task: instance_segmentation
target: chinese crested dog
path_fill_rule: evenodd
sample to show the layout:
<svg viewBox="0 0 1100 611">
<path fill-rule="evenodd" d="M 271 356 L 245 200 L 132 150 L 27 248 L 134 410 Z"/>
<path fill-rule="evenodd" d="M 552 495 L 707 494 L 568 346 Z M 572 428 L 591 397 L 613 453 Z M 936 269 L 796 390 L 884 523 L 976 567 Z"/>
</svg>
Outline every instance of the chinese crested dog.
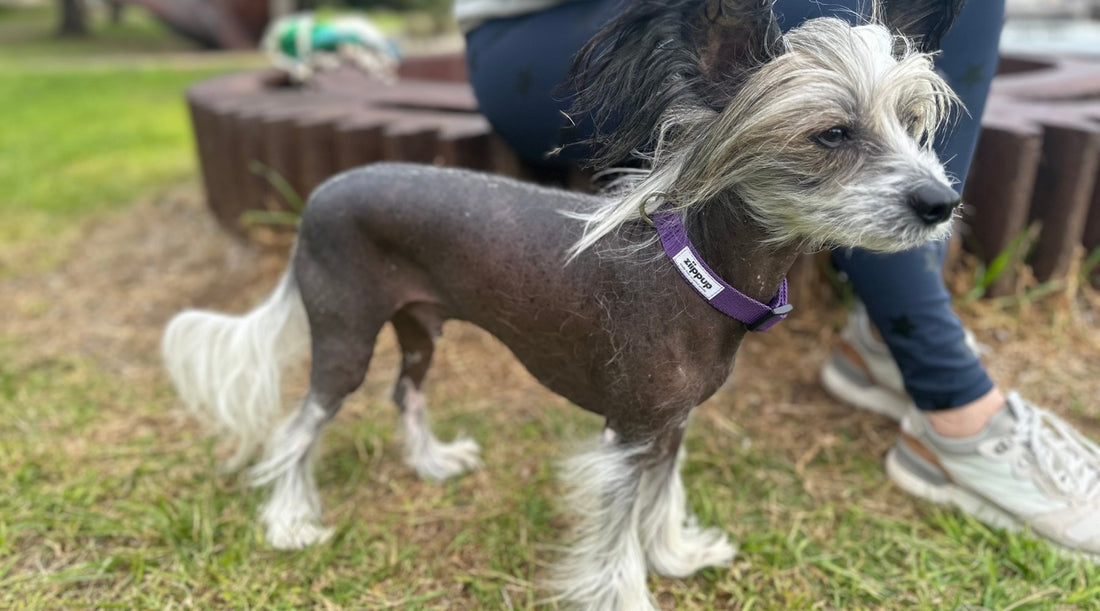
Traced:
<svg viewBox="0 0 1100 611">
<path fill-rule="evenodd" d="M 574 529 L 551 582 L 558 599 L 585 609 L 653 610 L 646 570 L 678 578 L 732 560 L 735 550 L 721 530 L 698 526 L 687 505 L 679 468 L 688 414 L 726 381 L 740 342 L 749 330 L 766 328 L 786 315 L 784 276 L 798 254 L 827 245 L 897 251 L 946 236 L 959 199 L 931 147 L 932 136 L 951 115 L 955 97 L 933 69 L 931 56 L 962 2 L 914 0 L 881 3 L 869 23 L 854 26 L 835 17 L 810 20 L 782 35 L 767 0 L 648 0 L 631 4 L 580 52 L 573 67 L 579 110 L 615 127 L 605 134 L 602 161 L 614 162 L 644 150 L 651 168 L 624 193 L 596 196 L 543 188 L 487 174 L 425 166 L 382 163 L 342 173 L 319 187 L 309 199 L 288 271 L 269 299 L 241 317 L 187 310 L 171 320 L 162 343 L 168 370 L 186 405 L 236 443 L 235 467 L 264 450 L 250 472 L 252 483 L 272 487 L 261 516 L 271 546 L 296 549 L 327 539 L 310 460 L 325 426 L 365 377 L 377 335 L 387 322 L 394 326 L 404 359 L 392 397 L 403 417 L 405 459 L 422 477 L 441 480 L 480 466 L 478 445 L 468 438 L 444 443 L 431 433 L 422 386 L 444 320 L 470 321 L 498 337 L 542 384 L 607 421 L 604 433 L 591 449 L 563 466 Z M 313 354 L 308 392 L 296 410 L 281 419 L 280 367 L 308 346 Z"/>
</svg>

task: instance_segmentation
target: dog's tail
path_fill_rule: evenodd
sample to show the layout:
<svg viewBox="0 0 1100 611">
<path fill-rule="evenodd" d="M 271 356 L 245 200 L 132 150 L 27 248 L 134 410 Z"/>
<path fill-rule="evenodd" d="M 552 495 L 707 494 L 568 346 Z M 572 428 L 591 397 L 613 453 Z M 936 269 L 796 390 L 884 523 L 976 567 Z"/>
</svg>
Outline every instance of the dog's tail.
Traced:
<svg viewBox="0 0 1100 611">
<path fill-rule="evenodd" d="M 162 341 L 162 354 L 175 387 L 191 412 L 237 446 L 235 453 L 225 464 L 225 470 L 237 470 L 253 455 L 281 409 L 280 385 L 282 367 L 305 350 L 309 340 L 308 322 L 297 285 L 288 271 L 278 286 L 266 300 L 252 311 L 238 316 L 198 310 L 186 310 L 175 316 L 168 324 Z"/>
</svg>

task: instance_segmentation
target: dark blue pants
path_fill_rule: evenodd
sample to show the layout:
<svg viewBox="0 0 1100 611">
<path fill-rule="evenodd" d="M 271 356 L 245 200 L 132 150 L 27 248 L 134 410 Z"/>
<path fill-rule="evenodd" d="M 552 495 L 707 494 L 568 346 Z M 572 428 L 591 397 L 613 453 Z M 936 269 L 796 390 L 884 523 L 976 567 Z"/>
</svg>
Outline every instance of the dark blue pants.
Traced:
<svg viewBox="0 0 1100 611">
<path fill-rule="evenodd" d="M 579 147 L 568 147 L 558 157 L 547 159 L 546 152 L 586 136 L 591 125 L 568 126 L 562 114 L 569 106 L 568 94 L 558 90 L 574 53 L 618 10 L 621 0 L 577 0 L 531 15 L 491 21 L 477 28 L 466 37 L 470 78 L 481 109 L 496 129 L 523 157 L 535 163 L 572 164 L 585 152 Z M 963 327 L 951 308 L 951 298 L 941 278 L 946 245 L 940 241 L 901 253 L 879 254 L 853 248 L 834 252 L 834 263 L 847 275 L 901 369 L 908 392 L 922 410 L 958 407 L 982 396 L 994 386 L 975 355 L 965 345 Z M 944 39 L 937 65 L 968 110 L 934 147 L 950 173 L 958 179 L 961 190 L 978 139 L 980 119 L 997 62 L 997 47 L 1004 14 L 1004 0 L 973 0 L 967 3 L 955 26 Z M 776 11 L 781 27 L 786 30 L 806 19 L 827 14 L 850 18 L 852 11 L 868 4 L 865 0 L 776 0 Z"/>
</svg>

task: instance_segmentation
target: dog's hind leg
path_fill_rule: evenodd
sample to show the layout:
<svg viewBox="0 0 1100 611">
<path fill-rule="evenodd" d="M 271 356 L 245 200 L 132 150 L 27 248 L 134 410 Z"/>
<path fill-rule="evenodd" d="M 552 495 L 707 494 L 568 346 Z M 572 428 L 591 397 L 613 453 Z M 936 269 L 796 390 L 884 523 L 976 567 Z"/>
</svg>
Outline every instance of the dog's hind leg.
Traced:
<svg viewBox="0 0 1100 611">
<path fill-rule="evenodd" d="M 310 392 L 299 409 L 277 428 L 267 443 L 264 460 L 250 470 L 251 483 L 256 486 L 272 484 L 271 496 L 261 510 L 261 520 L 266 528 L 266 541 L 277 549 L 299 549 L 327 539 L 333 531 L 320 525 L 321 507 L 319 494 L 313 473 L 314 453 L 324 425 L 338 409 L 341 402 L 327 403 Z"/>
<path fill-rule="evenodd" d="M 321 504 L 313 472 L 312 459 L 325 425 L 335 416 L 346 397 L 361 385 L 371 360 L 376 336 L 393 311 L 390 299 L 367 279 L 358 278 L 350 282 L 338 264 L 324 261 L 300 246 L 294 264 L 310 326 L 312 361 L 309 390 L 299 409 L 282 422 L 267 441 L 263 460 L 251 470 L 253 485 L 272 485 L 271 497 L 260 511 L 268 542 L 278 549 L 296 549 L 327 539 L 332 531 L 320 525 Z"/>
<path fill-rule="evenodd" d="M 473 439 L 459 438 L 450 443 L 439 442 L 430 428 L 428 412 L 421 386 L 430 364 L 434 349 L 434 343 L 441 330 L 441 319 L 430 304 L 413 304 L 400 310 L 391 320 L 394 326 L 402 352 L 401 372 L 393 392 L 393 399 L 402 415 L 405 460 L 424 479 L 443 480 L 480 466 L 479 447 Z"/>
<path fill-rule="evenodd" d="M 324 316 L 310 317 L 313 328 L 313 361 L 309 391 L 300 408 L 280 425 L 266 444 L 264 460 L 251 470 L 253 485 L 272 484 L 272 495 L 261 511 L 261 519 L 267 528 L 266 539 L 272 546 L 282 549 L 297 549 L 327 539 L 333 531 L 320 525 L 321 508 L 319 495 L 313 473 L 313 456 L 325 425 L 337 413 L 345 398 L 360 385 L 366 372 L 373 350 L 374 339 L 381 324 L 375 325 L 373 333 L 347 333 L 341 328 L 317 322 Z"/>
<path fill-rule="evenodd" d="M 643 460 L 652 450 L 651 444 L 626 442 L 608 427 L 597 447 L 570 459 L 563 464 L 562 477 L 566 487 L 564 502 L 574 521 L 570 544 L 554 567 L 549 586 L 557 592 L 553 599 L 565 602 L 571 607 L 595 611 L 612 610 L 650 611 L 658 609 L 647 587 L 646 561 L 639 530 L 639 491 L 644 468 Z"/>
<path fill-rule="evenodd" d="M 681 442 L 684 429 L 678 429 L 659 442 L 662 452 L 659 459 L 645 470 L 640 486 L 640 521 L 641 537 L 649 567 L 658 574 L 671 577 L 687 577 L 703 567 L 728 565 L 737 551 L 730 543 L 725 533 L 715 528 L 703 528 L 698 525 L 687 504 L 679 468 L 685 453 Z"/>
</svg>

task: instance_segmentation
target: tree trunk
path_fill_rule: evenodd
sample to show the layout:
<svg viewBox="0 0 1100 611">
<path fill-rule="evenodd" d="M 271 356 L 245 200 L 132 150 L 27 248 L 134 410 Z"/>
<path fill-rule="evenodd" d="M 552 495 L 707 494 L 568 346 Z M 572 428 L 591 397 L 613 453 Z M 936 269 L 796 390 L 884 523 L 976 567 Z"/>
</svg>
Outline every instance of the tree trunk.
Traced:
<svg viewBox="0 0 1100 611">
<path fill-rule="evenodd" d="M 122 21 L 124 5 L 118 0 L 107 0 L 107 4 L 109 11 L 109 19 L 112 24 L 118 24 Z"/>
<path fill-rule="evenodd" d="M 60 0 L 59 13 L 60 11 L 60 20 L 58 30 L 58 35 L 65 37 L 86 36 L 88 32 L 86 18 L 86 8 L 84 4 L 84 0 Z"/>
</svg>

